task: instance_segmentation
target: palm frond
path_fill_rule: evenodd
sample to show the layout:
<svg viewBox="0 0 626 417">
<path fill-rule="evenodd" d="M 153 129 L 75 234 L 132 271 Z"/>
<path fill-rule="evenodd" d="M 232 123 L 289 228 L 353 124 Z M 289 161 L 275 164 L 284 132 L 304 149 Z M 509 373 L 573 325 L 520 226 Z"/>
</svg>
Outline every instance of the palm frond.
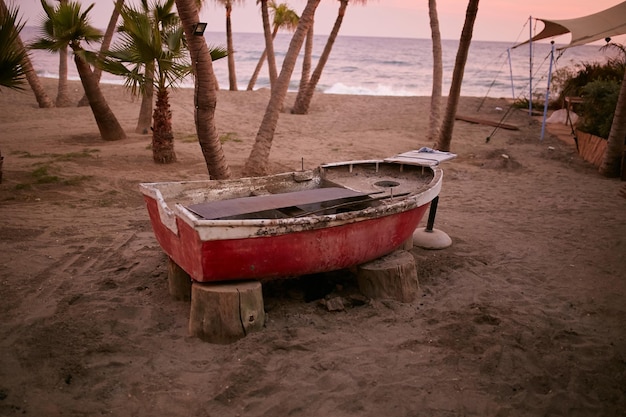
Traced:
<svg viewBox="0 0 626 417">
<path fill-rule="evenodd" d="M 120 35 L 114 46 L 105 55 L 105 61 L 102 65 L 103 69 L 125 77 L 127 86 L 131 86 L 135 91 L 144 89 L 143 83 L 150 82 L 145 76 L 146 68 L 150 64 L 154 69 L 154 83 L 157 88 L 166 88 L 180 82 L 190 71 L 188 56 L 184 41 L 184 33 L 177 15 L 173 12 L 174 0 L 166 0 L 162 3 L 156 2 L 148 6 L 148 0 L 142 0 L 140 6 L 124 5 L 119 12 L 123 22 L 118 29 Z"/>
<path fill-rule="evenodd" d="M 0 17 L 0 86 L 18 90 L 23 89 L 25 70 L 22 64 L 27 55 L 26 50 L 18 47 L 19 34 L 24 25 L 18 18 L 19 8 L 9 8 L 6 14 Z"/>
<path fill-rule="evenodd" d="M 75 50 L 83 40 L 88 43 L 100 40 L 103 32 L 90 25 L 88 15 L 95 4 L 90 5 L 85 11 L 82 11 L 80 3 L 74 1 L 65 3 L 61 3 L 55 7 L 44 0 L 40 0 L 46 16 L 41 25 L 40 36 L 32 43 L 30 47 L 36 49 L 46 49 L 53 52 L 58 51 L 68 46 L 73 45 Z"/>
<path fill-rule="evenodd" d="M 216 61 L 220 59 L 224 58 L 228 56 L 228 52 L 226 47 L 222 46 L 208 45 L 208 48 L 210 52 L 211 58 L 212 61 Z"/>
</svg>

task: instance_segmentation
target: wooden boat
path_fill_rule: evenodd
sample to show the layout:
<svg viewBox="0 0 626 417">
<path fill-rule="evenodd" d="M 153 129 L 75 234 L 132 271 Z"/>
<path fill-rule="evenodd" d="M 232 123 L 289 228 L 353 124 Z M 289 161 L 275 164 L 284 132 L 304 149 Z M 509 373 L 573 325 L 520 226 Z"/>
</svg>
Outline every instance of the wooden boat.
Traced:
<svg viewBox="0 0 626 417">
<path fill-rule="evenodd" d="M 393 251 L 410 239 L 432 200 L 439 194 L 442 181 L 442 170 L 436 165 L 415 165 L 415 161 L 398 159 L 394 163 L 391 159 L 344 162 L 322 165 L 314 170 L 291 172 L 264 177 L 222 180 L 146 183 L 140 184 L 156 238 L 167 255 L 196 281 L 204 282 L 296 276 L 342 269 L 370 261 Z"/>
</svg>

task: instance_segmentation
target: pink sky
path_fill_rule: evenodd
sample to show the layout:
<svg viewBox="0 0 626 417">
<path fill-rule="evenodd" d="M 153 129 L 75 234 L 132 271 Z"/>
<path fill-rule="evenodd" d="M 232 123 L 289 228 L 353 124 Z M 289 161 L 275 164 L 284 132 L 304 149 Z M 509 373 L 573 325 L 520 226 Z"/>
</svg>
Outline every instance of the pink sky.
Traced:
<svg viewBox="0 0 626 417">
<path fill-rule="evenodd" d="M 597 12 L 621 3 L 617 0 L 481 0 L 472 39 L 511 42 L 528 39 L 529 31 L 527 21 L 529 16 L 551 19 L 569 19 Z M 340 35 L 430 38 L 427 0 L 368 0 L 367 5 L 349 5 L 341 30 Z M 458 39 L 462 30 L 467 0 L 437 0 L 441 33 L 443 39 Z M 261 32 L 260 17 L 256 0 L 245 0 L 244 4 L 236 4 L 233 9 L 232 20 L 234 32 Z M 315 30 L 317 34 L 327 34 L 332 27 L 337 13 L 339 1 L 322 0 L 317 13 Z M 224 8 L 211 0 L 205 0 L 206 4 L 201 15 L 202 20 L 209 22 L 209 31 L 223 31 L 225 26 Z M 81 0 L 84 5 L 96 3 L 91 19 L 94 25 L 102 28 L 106 26 L 112 9 L 113 0 Z M 40 0 L 7 0 L 18 4 L 29 25 L 36 25 L 41 12 Z M 287 2 L 299 15 L 306 4 L 306 0 L 277 0 L 277 2 Z M 557 43 L 565 43 L 570 39 L 566 37 L 557 39 Z M 536 27 L 537 32 L 541 30 L 542 24 L 538 23 Z M 624 38 L 620 37 L 617 41 L 624 43 Z M 134 0 L 125 0 L 131 4 Z"/>
</svg>

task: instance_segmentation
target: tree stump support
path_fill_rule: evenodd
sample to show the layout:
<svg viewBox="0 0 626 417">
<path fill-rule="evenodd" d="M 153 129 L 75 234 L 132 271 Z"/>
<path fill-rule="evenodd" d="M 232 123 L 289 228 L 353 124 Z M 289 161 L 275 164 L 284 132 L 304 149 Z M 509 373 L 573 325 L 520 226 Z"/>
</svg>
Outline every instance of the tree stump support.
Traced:
<svg viewBox="0 0 626 417">
<path fill-rule="evenodd" d="M 173 299 L 181 301 L 190 301 L 191 299 L 192 278 L 178 265 L 169 257 L 168 266 L 168 286 L 169 292 Z"/>
<path fill-rule="evenodd" d="M 264 327 L 265 317 L 261 283 L 257 281 L 244 281 L 222 284 L 210 284 L 194 282 L 191 287 L 191 306 L 189 324 L 189 334 L 211 343 L 222 344 L 231 343 L 244 337 L 249 333 L 260 330 Z"/>
<path fill-rule="evenodd" d="M 367 263 L 358 266 L 357 271 L 357 279 L 359 287 L 362 293 L 368 297 L 374 299 L 393 299 L 402 302 L 409 303 L 415 301 L 418 295 L 419 290 L 419 286 L 415 261 L 411 253 L 404 250 L 397 250 L 390 254 Z"/>
</svg>

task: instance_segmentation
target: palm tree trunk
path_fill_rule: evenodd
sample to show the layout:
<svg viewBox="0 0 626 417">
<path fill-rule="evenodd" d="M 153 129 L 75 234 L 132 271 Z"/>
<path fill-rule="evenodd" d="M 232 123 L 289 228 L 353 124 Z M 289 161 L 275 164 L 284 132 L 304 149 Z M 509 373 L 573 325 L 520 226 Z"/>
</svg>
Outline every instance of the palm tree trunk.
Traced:
<svg viewBox="0 0 626 417">
<path fill-rule="evenodd" d="M 27 80 L 34 94 L 40 108 L 49 108 L 54 107 L 54 104 L 47 94 L 40 81 L 38 76 L 33 67 L 30 59 L 26 51 L 23 43 L 18 34 L 17 39 L 18 48 L 25 51 L 23 55 L 24 59 L 22 63 Z M 0 15 L 4 16 L 9 12 L 4 1 L 5 0 L 0 0 Z"/>
<path fill-rule="evenodd" d="M 228 59 L 229 79 L 229 87 L 230 91 L 238 91 L 237 83 L 235 66 L 235 62 L 232 31 L 231 18 L 232 7 L 229 4 L 226 8 L 226 21 L 227 43 Z"/>
<path fill-rule="evenodd" d="M 70 106 L 69 89 L 68 78 L 68 48 L 66 47 L 59 50 L 59 74 L 57 91 L 57 95 L 55 103 L 56 107 L 66 107 Z"/>
<path fill-rule="evenodd" d="M 268 50 L 264 49 L 251 77 L 247 86 L 247 91 L 251 91 L 253 90 L 264 62 L 265 62 L 267 55 L 267 51 Z"/>
<path fill-rule="evenodd" d="M 456 57 L 451 85 L 441 130 L 435 148 L 442 151 L 449 151 L 457 108 L 459 100 L 465 66 L 471 41 L 474 24 L 478 10 L 478 6 L 479 0 L 469 0 L 464 24 Z"/>
<path fill-rule="evenodd" d="M 101 44 L 100 55 L 104 52 L 108 51 L 116 28 L 118 19 L 125 0 L 117 0 L 115 4 L 114 9 L 111 16 Z M 86 106 L 89 104 L 86 95 L 82 95 L 84 96 L 78 101 L 78 106 Z M 102 70 L 95 66 L 94 73 L 99 83 L 101 78 Z"/>
<path fill-rule="evenodd" d="M 125 139 L 126 135 L 124 131 L 106 101 L 99 87 L 97 80 L 94 76 L 88 63 L 78 56 L 75 52 L 74 59 L 81 81 L 100 132 L 102 139 L 111 141 L 114 140 Z"/>
<path fill-rule="evenodd" d="M 39 79 L 38 75 L 34 69 L 31 61 L 27 54 L 26 55 L 22 64 L 25 70 L 25 74 L 28 82 L 34 94 L 40 108 L 50 108 L 54 107 L 54 103 L 47 94 Z M 21 40 L 19 40 L 19 47 L 24 48 L 23 44 Z"/>
<path fill-rule="evenodd" d="M 283 62 L 282 68 L 275 85 L 271 91 L 270 100 L 254 143 L 253 148 L 244 167 L 244 175 L 263 175 L 268 173 L 269 157 L 270 151 L 280 112 L 284 102 L 293 70 L 298 56 L 305 38 L 313 22 L 315 11 L 321 0 L 307 0 L 307 4 L 302 14 L 295 32 L 292 38 L 286 55 Z"/>
<path fill-rule="evenodd" d="M 256 83 L 258 76 L 267 57 L 267 47 L 263 52 L 248 83 L 247 90 L 252 91 Z M 276 26 L 273 31 L 271 36 L 272 42 L 269 42 L 273 45 L 273 41 L 278 31 L 278 27 Z M 271 76 L 270 74 L 270 86 L 272 83 Z M 275 64 L 275 58 L 274 60 L 274 66 Z M 272 53 L 273 51 L 273 46 L 272 47 Z M 271 74 L 271 70 L 270 73 Z"/>
<path fill-rule="evenodd" d="M 437 13 L 436 0 L 429 0 L 429 15 L 431 31 L 433 59 L 433 75 L 429 121 L 428 139 L 432 144 L 437 140 L 441 119 L 441 102 L 442 92 L 443 72 L 442 55 L 441 38 Z"/>
<path fill-rule="evenodd" d="M 69 92 L 68 79 L 67 81 L 68 71 L 68 49 L 69 48 L 65 47 L 59 50 L 59 74 L 58 81 L 56 102 L 55 103 L 56 107 L 66 107 L 70 105 Z M 67 4 L 67 0 L 58 0 L 62 4 Z"/>
<path fill-rule="evenodd" d="M 169 96 L 166 88 L 159 88 L 157 91 L 157 98 L 153 118 L 153 129 L 152 144 L 153 158 L 156 163 L 165 164 L 176 162 L 176 155 L 174 149 L 174 137 L 172 132 L 171 113 L 169 102 Z"/>
<path fill-rule="evenodd" d="M 607 146 L 599 172 L 606 177 L 617 177 L 620 175 L 621 163 L 625 149 L 626 129 L 626 71 L 621 86 L 609 136 L 607 140 Z"/>
<path fill-rule="evenodd" d="M 310 75 L 312 58 L 313 47 L 314 33 L 314 25 L 311 25 L 307 34 L 304 47 L 304 54 L 302 64 L 301 77 L 299 87 L 299 91 L 305 89 L 310 79 Z"/>
<path fill-rule="evenodd" d="M 176 0 L 176 6 L 185 31 L 195 76 L 195 92 L 194 96 L 195 120 L 197 134 L 210 177 L 217 179 L 225 179 L 231 176 L 230 168 L 227 164 L 215 124 L 215 111 L 217 99 L 215 76 L 209 51 L 203 36 L 193 36 L 194 25 L 199 22 L 198 9 L 195 0 Z"/>
<path fill-rule="evenodd" d="M 340 0 L 340 5 L 337 17 L 324 49 L 316 67 L 313 72 L 311 77 L 304 90 L 299 89 L 292 112 L 294 114 L 307 114 L 318 82 L 321 77 L 324 67 L 330 55 L 331 51 L 340 29 L 348 4 L 348 0 Z"/>
<path fill-rule="evenodd" d="M 273 41 L 274 37 L 271 33 L 267 0 L 261 0 L 261 6 L 263 26 L 265 38 L 265 45 L 266 55 L 268 62 L 269 73 L 270 81 L 270 86 L 273 88 L 277 78 L 277 70 L 273 45 Z M 278 27 L 275 28 L 275 34 L 278 30 Z"/>
<path fill-rule="evenodd" d="M 144 91 L 142 95 L 142 100 L 137 125 L 135 129 L 136 133 L 144 134 L 148 133 L 151 126 L 154 94 L 154 86 L 153 81 L 155 68 L 153 63 L 146 65 L 145 71 L 146 73 L 146 82 Z"/>
</svg>

